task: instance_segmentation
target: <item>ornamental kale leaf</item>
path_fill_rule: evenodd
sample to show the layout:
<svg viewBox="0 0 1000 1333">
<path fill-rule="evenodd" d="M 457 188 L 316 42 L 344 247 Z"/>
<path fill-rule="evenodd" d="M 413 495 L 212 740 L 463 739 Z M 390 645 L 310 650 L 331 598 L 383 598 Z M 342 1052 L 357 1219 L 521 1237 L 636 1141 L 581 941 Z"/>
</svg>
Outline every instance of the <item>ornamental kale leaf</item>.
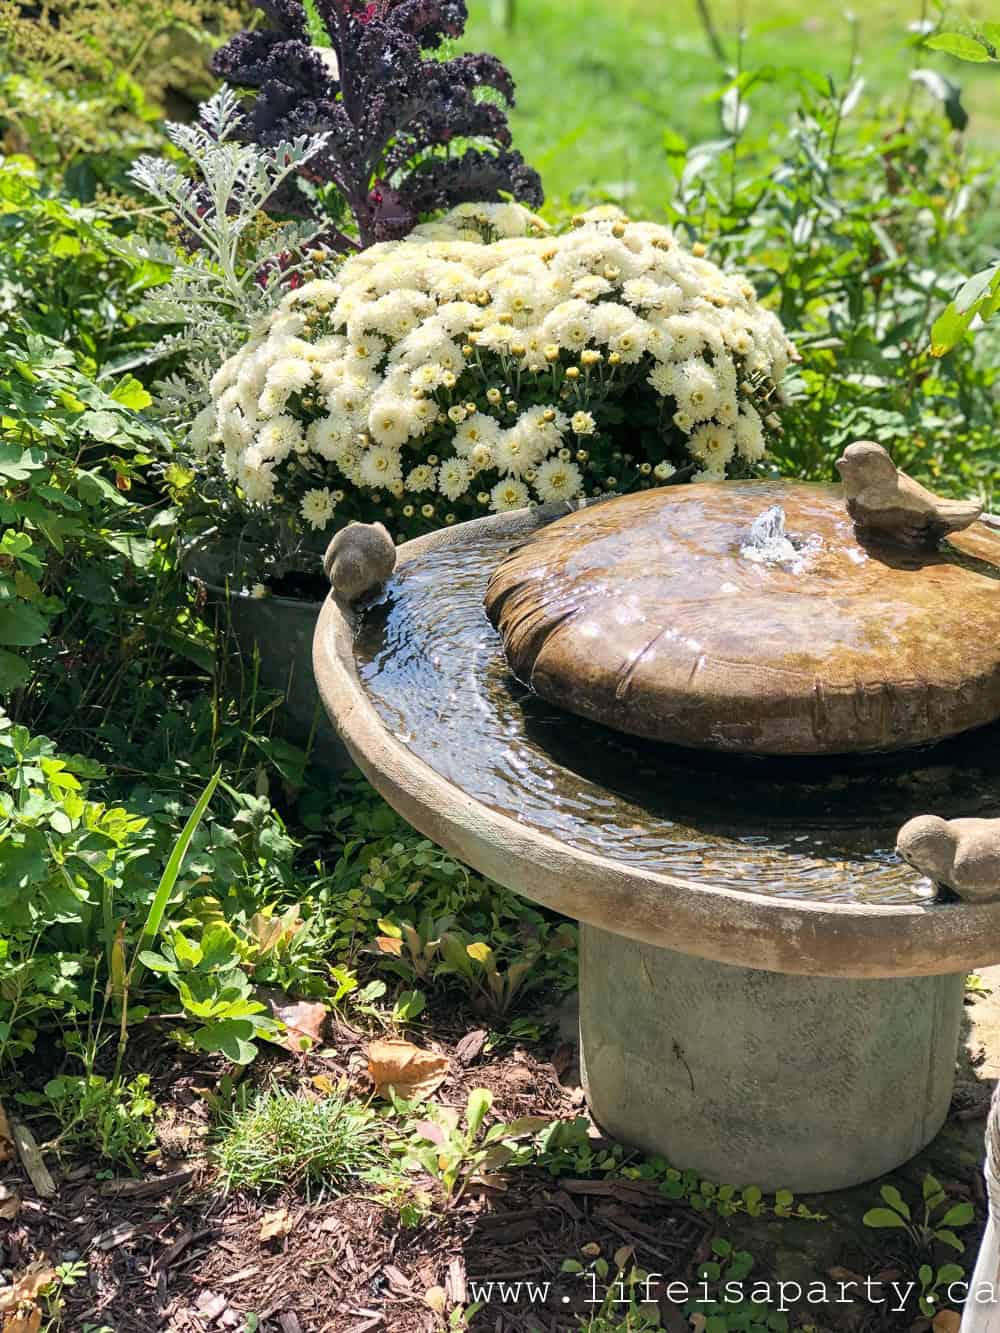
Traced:
<svg viewBox="0 0 1000 1333">
<path fill-rule="evenodd" d="M 332 184 L 354 217 L 356 236 L 332 224 L 326 239 L 332 248 L 343 252 L 407 234 L 423 214 L 469 201 L 497 202 L 502 192 L 533 208 L 543 199 L 540 177 L 510 145 L 511 137 L 503 104 L 513 105 L 513 83 L 505 67 L 490 54 L 463 54 L 448 60 L 423 55 L 462 33 L 467 16 L 465 0 L 312 0 L 312 17 L 300 0 L 253 0 L 270 21 L 267 29 L 242 31 L 216 53 L 213 70 L 239 88 L 258 90 L 246 105 L 242 132 L 248 141 L 267 146 L 325 132 L 329 136 L 324 148 L 268 206 L 286 214 L 309 214 L 322 207 Z M 330 47 L 313 45 L 309 18 L 323 25 Z"/>
</svg>

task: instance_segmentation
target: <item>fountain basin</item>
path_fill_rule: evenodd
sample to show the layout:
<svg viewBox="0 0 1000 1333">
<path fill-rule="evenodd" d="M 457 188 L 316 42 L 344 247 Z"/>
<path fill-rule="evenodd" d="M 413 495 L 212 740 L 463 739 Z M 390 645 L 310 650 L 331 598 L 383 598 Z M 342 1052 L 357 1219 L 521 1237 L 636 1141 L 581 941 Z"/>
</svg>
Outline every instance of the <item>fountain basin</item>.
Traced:
<svg viewBox="0 0 1000 1333">
<path fill-rule="evenodd" d="M 901 1163 L 933 1138 L 947 1111 L 961 1013 L 962 977 L 972 967 L 1000 958 L 1000 904 L 938 904 L 925 896 L 883 903 L 804 898 L 740 888 L 712 869 L 712 856 L 696 849 L 680 874 L 551 832 L 530 822 L 515 792 L 478 796 L 416 751 L 415 738 L 380 695 L 359 648 L 360 619 L 329 598 L 321 611 L 314 642 L 314 667 L 322 698 L 355 762 L 385 799 L 417 829 L 485 875 L 581 922 L 581 1043 L 588 1098 L 596 1119 L 608 1132 L 720 1181 L 804 1190 L 846 1188 Z M 574 507 L 564 505 L 477 520 L 402 545 L 388 601 L 407 602 L 408 572 L 450 561 L 456 570 L 485 540 L 508 548 Z M 462 683 L 447 680 L 428 711 L 443 720 Z M 847 878 L 853 865 L 833 846 L 830 873 Z M 501 648 L 480 611 L 487 652 L 502 663 Z M 488 709 L 471 710 L 469 726 L 492 724 Z M 437 664 L 427 661 L 428 682 L 443 676 Z M 473 751 L 477 737 L 462 733 Z"/>
</svg>

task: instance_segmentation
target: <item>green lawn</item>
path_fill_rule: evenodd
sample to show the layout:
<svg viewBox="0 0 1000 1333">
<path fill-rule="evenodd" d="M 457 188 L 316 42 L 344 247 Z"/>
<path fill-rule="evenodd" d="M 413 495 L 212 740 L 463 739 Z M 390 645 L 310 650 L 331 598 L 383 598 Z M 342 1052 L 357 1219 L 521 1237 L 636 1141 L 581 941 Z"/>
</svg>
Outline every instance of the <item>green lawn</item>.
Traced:
<svg viewBox="0 0 1000 1333">
<path fill-rule="evenodd" d="M 470 0 L 466 47 L 495 51 L 508 65 L 518 85 L 518 105 L 512 117 L 516 144 L 542 173 L 552 204 L 571 203 L 574 190 L 599 188 L 619 198 L 637 213 L 656 214 L 671 186 L 661 143 L 666 126 L 691 140 L 720 137 L 718 107 L 712 96 L 722 85 L 722 73 L 700 26 L 695 0 L 516 0 L 513 30 L 503 27 L 504 0 Z M 800 0 L 710 0 L 728 57 L 735 60 L 740 9 L 745 10 L 745 67 L 775 66 L 786 71 L 785 84 L 758 87 L 750 96 L 755 128 L 781 121 L 795 100 L 787 81 L 794 69 L 807 67 L 844 81 L 851 64 L 852 30 L 841 6 L 834 3 L 803 4 Z M 914 56 L 907 42 L 907 24 L 921 17 L 921 1 L 889 4 L 858 5 L 858 70 L 866 78 L 870 95 L 886 99 L 886 116 L 905 97 Z M 918 58 L 966 87 L 965 103 L 972 116 L 970 131 L 979 142 L 989 143 L 1000 120 L 1000 71 L 925 53 Z M 966 27 L 978 16 L 995 16 L 998 5 L 966 4 L 952 11 Z"/>
</svg>

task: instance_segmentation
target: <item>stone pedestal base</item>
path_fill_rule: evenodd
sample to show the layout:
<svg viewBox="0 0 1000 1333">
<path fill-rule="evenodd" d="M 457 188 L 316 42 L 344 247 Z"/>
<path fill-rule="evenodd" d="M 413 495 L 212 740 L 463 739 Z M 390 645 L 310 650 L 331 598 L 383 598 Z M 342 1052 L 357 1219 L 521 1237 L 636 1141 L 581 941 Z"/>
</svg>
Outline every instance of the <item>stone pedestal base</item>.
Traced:
<svg viewBox="0 0 1000 1333">
<path fill-rule="evenodd" d="M 963 1002 L 964 975 L 845 980 L 790 975 L 731 966 L 643 944 L 580 923 L 580 1036 L 584 1085 L 593 1118 L 610 1135 L 717 1182 L 811 1193 L 849 1187 L 893 1169 L 924 1148 L 942 1126 L 950 1102 Z"/>
</svg>

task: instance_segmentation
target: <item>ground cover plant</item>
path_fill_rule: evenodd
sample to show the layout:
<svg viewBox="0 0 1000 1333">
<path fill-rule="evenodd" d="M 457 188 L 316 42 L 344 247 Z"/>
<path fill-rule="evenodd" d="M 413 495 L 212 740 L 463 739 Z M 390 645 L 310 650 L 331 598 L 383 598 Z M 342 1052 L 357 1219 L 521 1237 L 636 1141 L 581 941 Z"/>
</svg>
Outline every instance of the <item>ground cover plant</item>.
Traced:
<svg viewBox="0 0 1000 1333">
<path fill-rule="evenodd" d="M 213 635 L 179 552 L 209 526 L 295 561 L 334 513 L 385 519 L 399 536 L 530 499 L 641 486 L 711 470 L 706 431 L 733 445 L 723 467 L 826 479 L 845 440 L 863 434 L 890 444 L 907 467 L 943 491 L 992 497 L 997 464 L 995 326 L 969 331 L 972 313 L 990 314 L 998 162 L 988 150 L 992 28 L 934 10 L 851 23 L 786 4 L 739 39 L 731 4 L 709 4 L 722 59 L 697 17 L 647 4 L 516 5 L 458 4 L 150 4 L 0 4 L 0 1288 L 0 1329 L 129 1333 L 141 1329 L 331 1330 L 473 1328 L 646 1329 L 685 1320 L 695 1329 L 869 1328 L 871 1308 L 837 1302 L 831 1284 L 895 1272 L 909 1293 L 879 1326 L 902 1330 L 960 1304 L 948 1293 L 970 1267 L 984 1204 L 979 1168 L 983 1087 L 967 1076 L 945 1135 L 911 1175 L 826 1200 L 718 1182 L 604 1139 L 586 1119 L 566 1000 L 577 983 L 574 927 L 482 878 L 409 828 L 359 778 L 334 778 L 282 736 L 281 705 Z M 564 299 L 628 313 L 630 323 L 580 341 L 569 317 L 525 334 L 517 300 L 534 299 L 541 251 L 577 267 Z M 790 1255 L 832 1289 L 822 1312 L 776 1298 L 723 1303 L 724 1282 L 782 1278 Z M 369 438 L 355 459 L 329 406 L 350 345 L 386 340 L 363 379 L 349 425 Z M 701 319 L 705 353 L 658 386 L 651 329 L 674 319 Z M 665 265 L 697 309 L 660 309 L 633 263 L 633 240 Z M 248 459 L 264 422 L 289 436 L 255 461 L 275 482 L 254 520 Z M 475 301 L 442 299 L 495 245 L 504 260 Z M 429 327 L 446 319 L 454 364 L 407 352 Z M 395 443 L 397 399 L 428 418 L 427 431 Z M 539 457 L 498 470 L 498 452 L 545 435 Z M 625 442 L 624 413 L 645 393 L 643 448 Z M 665 1271 L 691 1284 L 679 1306 L 650 1275 Z M 441 270 L 414 286 L 407 265 L 431 253 Z M 738 308 L 751 348 L 723 324 Z M 252 412 L 233 394 L 257 375 Z M 435 307 L 410 309 L 401 286 Z"/>
</svg>

